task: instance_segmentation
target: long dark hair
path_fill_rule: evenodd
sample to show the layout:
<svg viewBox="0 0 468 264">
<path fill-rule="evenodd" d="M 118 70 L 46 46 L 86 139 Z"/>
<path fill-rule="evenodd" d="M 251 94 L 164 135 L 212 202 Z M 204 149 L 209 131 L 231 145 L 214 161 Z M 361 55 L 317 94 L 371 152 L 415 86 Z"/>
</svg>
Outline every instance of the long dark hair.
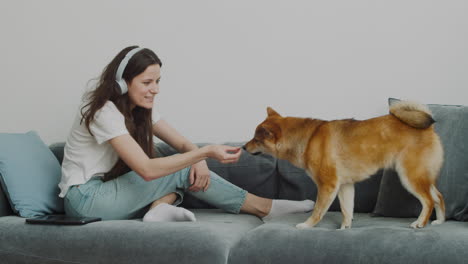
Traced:
<svg viewBox="0 0 468 264">
<path fill-rule="evenodd" d="M 84 122 L 88 130 L 91 134 L 90 125 L 94 118 L 96 112 L 103 107 L 107 101 L 112 101 L 125 118 L 125 124 L 130 134 L 142 148 L 147 155 L 151 158 L 155 157 L 153 146 L 152 121 L 152 110 L 136 106 L 132 111 L 128 93 L 122 94 L 116 80 L 116 72 L 120 63 L 127 53 L 138 46 L 130 46 L 120 51 L 108 65 L 104 69 L 94 89 L 85 94 L 84 99 L 86 103 L 81 109 L 81 113 L 82 117 L 80 123 Z M 122 77 L 129 83 L 138 75 L 145 71 L 148 66 L 158 64 L 162 67 L 162 63 L 154 52 L 145 48 L 133 55 L 129 61 L 123 73 Z M 104 181 L 110 180 L 130 171 L 130 168 L 120 158 L 112 169 L 104 175 Z"/>
</svg>

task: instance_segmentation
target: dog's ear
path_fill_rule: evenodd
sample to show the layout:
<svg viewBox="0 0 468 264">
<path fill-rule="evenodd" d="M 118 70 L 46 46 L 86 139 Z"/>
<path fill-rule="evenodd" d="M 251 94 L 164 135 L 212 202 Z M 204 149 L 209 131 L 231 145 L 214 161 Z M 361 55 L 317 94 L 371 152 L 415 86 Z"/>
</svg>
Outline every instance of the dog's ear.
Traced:
<svg viewBox="0 0 468 264">
<path fill-rule="evenodd" d="M 267 108 L 267 112 L 268 116 L 279 116 L 281 115 L 274 110 L 272 109 L 274 108 L 268 107 Z"/>
</svg>

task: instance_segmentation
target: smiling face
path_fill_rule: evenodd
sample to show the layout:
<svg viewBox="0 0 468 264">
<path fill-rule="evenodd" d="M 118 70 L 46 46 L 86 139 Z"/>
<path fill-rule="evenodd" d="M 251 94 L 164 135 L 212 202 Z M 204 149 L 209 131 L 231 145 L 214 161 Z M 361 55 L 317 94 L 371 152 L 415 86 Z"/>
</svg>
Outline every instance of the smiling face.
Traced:
<svg viewBox="0 0 468 264">
<path fill-rule="evenodd" d="M 154 97 L 159 93 L 159 84 L 161 76 L 160 73 L 160 69 L 161 69 L 159 64 L 152 64 L 147 67 L 144 72 L 134 77 L 128 85 L 128 95 L 130 99 L 132 109 L 137 106 L 147 109 L 151 109 L 153 106 Z"/>
</svg>

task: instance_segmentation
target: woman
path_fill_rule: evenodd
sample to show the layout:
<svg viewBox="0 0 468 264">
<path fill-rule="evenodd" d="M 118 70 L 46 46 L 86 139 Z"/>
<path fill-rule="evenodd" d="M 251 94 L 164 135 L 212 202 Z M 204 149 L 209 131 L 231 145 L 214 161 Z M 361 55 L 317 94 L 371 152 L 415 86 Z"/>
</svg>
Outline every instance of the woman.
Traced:
<svg viewBox="0 0 468 264">
<path fill-rule="evenodd" d="M 88 93 L 84 105 L 78 113 L 65 146 L 62 168 L 62 178 L 59 186 L 61 190 L 60 197 L 64 197 L 66 214 L 74 216 L 97 216 L 104 220 L 117 219 L 129 219 L 143 216 L 143 221 L 196 221 L 194 214 L 183 208 L 178 207 L 186 190 L 196 197 L 228 212 L 236 213 L 243 212 L 255 215 L 262 218 L 275 216 L 287 213 L 311 211 L 315 202 L 309 200 L 301 201 L 273 200 L 256 196 L 228 182 L 209 170 L 205 158 L 213 158 L 223 163 L 237 163 L 242 151 L 236 147 L 221 145 L 210 145 L 199 148 L 181 135 L 157 114 L 152 115 L 153 99 L 159 92 L 161 62 L 154 52 L 148 49 L 132 46 L 124 49 L 114 58 L 104 70 L 94 90 Z M 182 154 L 165 157 L 155 157 L 153 146 L 153 134 L 176 149 Z"/>
</svg>

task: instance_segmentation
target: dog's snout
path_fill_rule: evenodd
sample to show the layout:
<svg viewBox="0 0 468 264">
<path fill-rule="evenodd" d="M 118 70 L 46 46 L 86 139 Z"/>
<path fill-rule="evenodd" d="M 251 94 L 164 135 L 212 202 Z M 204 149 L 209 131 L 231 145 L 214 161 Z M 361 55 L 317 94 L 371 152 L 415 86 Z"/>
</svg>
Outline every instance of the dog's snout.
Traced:
<svg viewBox="0 0 468 264">
<path fill-rule="evenodd" d="M 251 152 L 247 150 L 246 145 L 248 144 L 244 144 L 242 147 L 243 150 L 252 155 L 258 155 L 263 153 L 258 151 L 255 152 Z"/>
</svg>

